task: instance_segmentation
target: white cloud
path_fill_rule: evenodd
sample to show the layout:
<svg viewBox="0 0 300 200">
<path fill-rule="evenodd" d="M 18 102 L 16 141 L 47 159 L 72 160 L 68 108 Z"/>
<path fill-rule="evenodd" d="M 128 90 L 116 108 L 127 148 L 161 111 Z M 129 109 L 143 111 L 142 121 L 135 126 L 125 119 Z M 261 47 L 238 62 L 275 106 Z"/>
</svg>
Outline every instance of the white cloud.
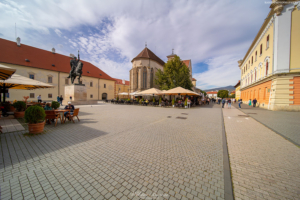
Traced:
<svg viewBox="0 0 300 200">
<path fill-rule="evenodd" d="M 116 0 L 104 1 L 93 0 L 87 1 L 74 0 L 54 1 L 25 1 L 17 0 L 0 2 L 0 19 L 6 19 L 0 21 L 0 29 L 5 38 L 14 40 L 14 24 L 17 23 L 18 33 L 24 43 L 46 49 L 51 49 L 54 44 L 45 42 L 45 38 L 50 41 L 55 40 L 56 44 L 64 43 L 64 53 L 68 54 L 75 49 L 80 49 L 86 60 L 92 62 L 112 76 L 129 79 L 130 62 L 144 47 L 146 40 L 149 48 L 163 60 L 171 53 L 171 49 L 175 47 L 175 52 L 183 59 L 191 59 L 193 64 L 209 60 L 210 70 L 202 74 L 196 74 L 204 82 L 199 82 L 204 88 L 204 84 L 220 86 L 229 85 L 229 75 L 223 78 L 212 68 L 217 67 L 223 70 L 225 59 L 232 59 L 234 74 L 237 67 L 237 60 L 243 56 L 267 14 L 270 6 L 259 0 L 244 1 L 226 0 L 199 0 L 179 0 L 175 1 L 169 0 L 160 1 L 144 0 L 120 1 Z M 56 35 L 49 37 L 50 29 L 55 31 Z M 233 84 L 238 80 L 239 76 L 233 75 L 234 79 Z M 216 81 L 213 76 L 220 77 Z M 224 62 L 213 63 L 220 60 Z"/>
<path fill-rule="evenodd" d="M 56 29 L 54 30 L 56 34 L 60 37 L 61 37 L 62 33 L 59 29 Z"/>
<path fill-rule="evenodd" d="M 192 76 L 197 79 L 197 87 L 201 89 L 208 89 L 212 87 L 213 86 L 219 87 L 231 85 L 235 85 L 238 81 L 240 76 L 240 69 L 238 68 L 237 61 L 239 58 L 234 55 L 223 55 L 225 56 L 216 57 L 208 60 L 206 63 L 208 66 L 208 71 L 206 71 L 202 73 L 197 73 Z"/>
</svg>

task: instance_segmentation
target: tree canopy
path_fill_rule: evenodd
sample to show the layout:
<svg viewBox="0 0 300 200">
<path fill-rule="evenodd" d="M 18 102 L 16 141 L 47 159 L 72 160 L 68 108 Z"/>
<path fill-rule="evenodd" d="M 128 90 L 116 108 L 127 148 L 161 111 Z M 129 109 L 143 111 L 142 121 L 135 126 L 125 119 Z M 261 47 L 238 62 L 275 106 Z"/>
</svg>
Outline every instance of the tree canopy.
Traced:
<svg viewBox="0 0 300 200">
<path fill-rule="evenodd" d="M 219 90 L 217 94 L 218 97 L 221 98 L 228 98 L 228 90 Z"/>
<path fill-rule="evenodd" d="M 180 57 L 176 56 L 175 57 L 167 62 L 164 66 L 164 71 L 163 71 L 159 69 L 156 73 L 155 84 L 157 84 L 161 90 L 168 90 L 177 87 L 182 87 L 186 89 L 192 90 L 193 85 L 191 80 L 190 77 L 190 71 L 188 67 L 180 60 Z"/>
</svg>

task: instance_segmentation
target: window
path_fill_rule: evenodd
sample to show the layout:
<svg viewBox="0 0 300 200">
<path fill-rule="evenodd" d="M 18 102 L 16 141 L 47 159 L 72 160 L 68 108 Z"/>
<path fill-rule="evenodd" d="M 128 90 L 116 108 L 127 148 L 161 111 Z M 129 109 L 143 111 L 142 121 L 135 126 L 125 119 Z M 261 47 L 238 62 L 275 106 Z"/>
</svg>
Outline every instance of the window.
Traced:
<svg viewBox="0 0 300 200">
<path fill-rule="evenodd" d="M 93 94 L 92 95 L 91 93 L 90 98 L 93 98 Z"/>
<path fill-rule="evenodd" d="M 151 69 L 150 78 L 150 88 L 153 88 L 153 68 Z"/>
<path fill-rule="evenodd" d="M 139 80 L 138 81 L 139 77 L 139 70 L 137 68 L 137 74 L 136 78 L 137 82 L 136 84 L 138 89 L 139 87 L 139 82 L 138 84 Z"/>
<path fill-rule="evenodd" d="M 251 59 L 251 64 L 253 64 L 253 55 Z"/>
<path fill-rule="evenodd" d="M 48 83 L 52 83 L 52 76 L 48 76 Z"/>
<path fill-rule="evenodd" d="M 251 84 L 253 81 L 253 74 L 251 74 Z"/>
<path fill-rule="evenodd" d="M 266 46 L 267 50 L 269 47 L 269 35 L 267 37 Z"/>
<path fill-rule="evenodd" d="M 255 53 L 255 61 L 257 61 L 257 50 Z"/>
<path fill-rule="evenodd" d="M 65 80 L 65 85 L 69 85 L 69 79 L 67 77 Z"/>
<path fill-rule="evenodd" d="M 104 88 L 106 88 L 106 84 L 104 84 Z"/>
<path fill-rule="evenodd" d="M 48 95 L 48 98 L 52 98 L 52 94 L 50 92 Z"/>
<path fill-rule="evenodd" d="M 10 94 L 9 96 L 9 93 L 5 93 L 7 99 L 8 97 L 9 99 Z"/>
<path fill-rule="evenodd" d="M 29 78 L 32 79 L 34 79 L 34 74 L 29 74 Z"/>
<path fill-rule="evenodd" d="M 93 82 L 90 82 L 90 87 L 93 87 Z"/>
<path fill-rule="evenodd" d="M 29 97 L 30 95 L 30 98 L 35 98 L 35 94 L 34 93 L 30 93 Z"/>
<path fill-rule="evenodd" d="M 247 63 L 246 65 L 246 72 L 247 70 Z"/>
<path fill-rule="evenodd" d="M 256 69 L 255 72 L 255 76 L 254 80 L 256 81 Z"/>
<path fill-rule="evenodd" d="M 260 48 L 260 57 L 262 54 L 262 48 L 263 48 L 261 43 Z"/>
<path fill-rule="evenodd" d="M 266 63 L 266 77 L 268 74 L 268 60 Z"/>
<path fill-rule="evenodd" d="M 143 73 L 143 88 L 147 88 L 147 70 L 148 69 L 144 68 Z"/>
</svg>

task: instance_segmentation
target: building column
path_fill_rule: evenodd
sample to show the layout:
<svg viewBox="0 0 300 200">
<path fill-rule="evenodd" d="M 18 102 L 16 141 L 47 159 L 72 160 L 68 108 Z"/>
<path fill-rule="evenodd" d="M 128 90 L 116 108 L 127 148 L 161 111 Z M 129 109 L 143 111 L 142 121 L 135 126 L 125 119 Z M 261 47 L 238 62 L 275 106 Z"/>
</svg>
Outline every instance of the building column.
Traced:
<svg viewBox="0 0 300 200">
<path fill-rule="evenodd" d="M 139 75 L 138 80 L 138 90 L 142 90 L 142 85 L 143 81 L 142 83 L 143 79 L 143 78 L 142 74 L 143 76 L 142 68 L 139 68 L 138 70 L 139 72 L 138 77 Z"/>
<path fill-rule="evenodd" d="M 147 89 L 151 88 L 150 87 L 150 80 L 151 68 L 149 67 L 147 67 Z"/>
</svg>

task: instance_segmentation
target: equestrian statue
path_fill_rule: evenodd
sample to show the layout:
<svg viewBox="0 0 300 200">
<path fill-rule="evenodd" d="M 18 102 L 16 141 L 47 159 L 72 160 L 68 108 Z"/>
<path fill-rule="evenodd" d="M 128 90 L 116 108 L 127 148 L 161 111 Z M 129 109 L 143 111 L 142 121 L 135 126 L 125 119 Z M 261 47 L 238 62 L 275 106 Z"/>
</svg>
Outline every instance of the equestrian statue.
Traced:
<svg viewBox="0 0 300 200">
<path fill-rule="evenodd" d="M 77 76 L 78 76 L 78 84 L 80 84 L 81 86 L 80 80 L 82 73 L 83 64 L 80 60 L 79 49 L 78 51 L 78 60 L 74 55 L 73 57 L 70 61 L 70 63 L 71 69 L 68 77 L 66 78 L 71 78 L 72 85 L 73 83 L 74 85 L 74 81 Z"/>
</svg>

